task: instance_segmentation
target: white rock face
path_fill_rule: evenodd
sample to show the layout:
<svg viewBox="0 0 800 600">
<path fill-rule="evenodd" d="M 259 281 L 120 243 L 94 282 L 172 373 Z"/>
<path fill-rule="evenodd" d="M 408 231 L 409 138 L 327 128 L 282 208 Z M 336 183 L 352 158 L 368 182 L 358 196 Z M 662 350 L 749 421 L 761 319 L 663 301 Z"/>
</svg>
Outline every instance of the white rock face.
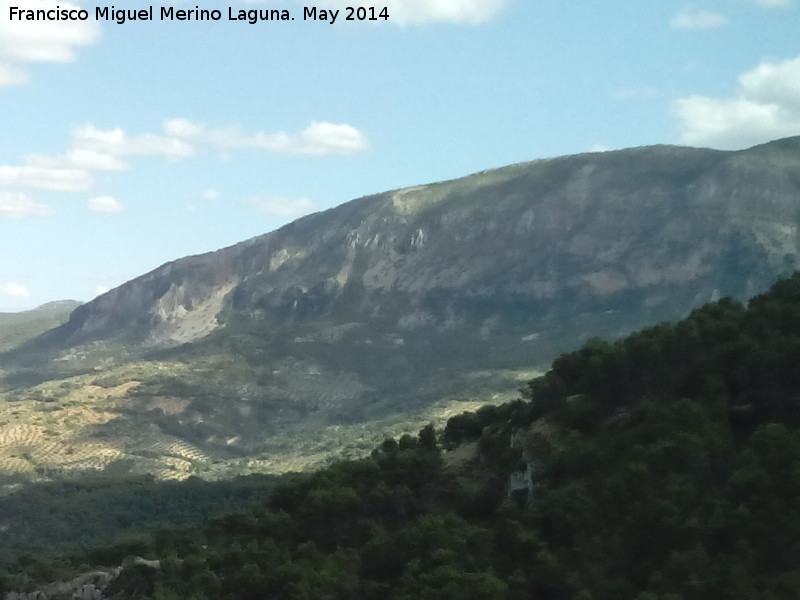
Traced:
<svg viewBox="0 0 800 600">
<path fill-rule="evenodd" d="M 42 589 L 31 592 L 10 592 L 5 595 L 5 600 L 44 600 L 70 598 L 74 600 L 100 600 L 106 598 L 103 592 L 115 577 L 119 575 L 121 569 L 117 568 L 110 571 L 95 571 L 82 574 L 70 581 L 51 583 Z"/>
<path fill-rule="evenodd" d="M 323 321 L 337 327 L 340 312 L 356 313 L 363 323 L 378 317 L 392 318 L 399 332 L 426 327 L 434 331 L 444 323 L 470 323 L 469 314 L 502 319 L 511 310 L 582 315 L 614 311 L 673 318 L 713 298 L 729 295 L 742 299 L 765 290 L 779 276 L 799 265 L 800 138 L 791 138 L 744 151 L 732 152 L 662 146 L 565 157 L 516 165 L 459 179 L 366 197 L 299 220 L 276 231 L 220 251 L 177 260 L 132 281 L 77 309 L 62 333 L 67 345 L 127 335 L 145 346 L 171 346 L 196 341 L 218 328 L 223 312 L 256 315 L 279 326 Z"/>
</svg>

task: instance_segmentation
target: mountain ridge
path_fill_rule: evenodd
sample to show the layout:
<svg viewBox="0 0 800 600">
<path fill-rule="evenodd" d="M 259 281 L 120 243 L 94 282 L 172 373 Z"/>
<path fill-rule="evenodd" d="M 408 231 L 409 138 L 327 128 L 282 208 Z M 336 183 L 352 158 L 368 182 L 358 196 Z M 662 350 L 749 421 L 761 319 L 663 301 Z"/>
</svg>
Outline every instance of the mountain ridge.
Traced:
<svg viewBox="0 0 800 600">
<path fill-rule="evenodd" d="M 264 274 L 255 264 L 257 258 L 247 256 L 249 250 L 259 251 L 268 260 L 271 272 L 287 262 L 298 260 L 298 253 L 286 248 L 274 248 L 273 240 L 286 239 L 291 242 L 294 232 L 346 209 L 358 216 L 360 205 L 366 205 L 373 210 L 387 208 L 385 200 L 390 199 L 396 214 L 384 216 L 384 225 L 394 217 L 396 222 L 402 223 L 404 217 L 414 217 L 422 207 L 414 192 L 431 190 L 427 202 L 438 188 L 489 177 L 493 179 L 521 171 L 544 166 L 552 167 L 566 162 L 592 158 L 606 163 L 609 157 L 626 159 L 632 155 L 657 152 L 664 158 L 681 153 L 690 152 L 707 160 L 711 157 L 719 158 L 744 152 L 728 153 L 721 151 L 658 145 L 603 153 L 591 153 L 537 160 L 479 172 L 463 178 L 386 192 L 363 197 L 331 209 L 309 215 L 276 230 L 219 250 L 172 261 L 123 285 L 120 293 L 113 290 L 87 304 L 75 315 L 76 321 L 70 324 L 73 329 L 82 328 L 92 335 L 109 333 L 101 315 L 107 316 L 114 306 L 120 306 L 123 312 L 130 314 L 134 305 L 158 302 L 151 316 L 166 322 L 180 320 L 181 306 L 187 313 L 212 298 L 208 290 L 201 285 L 191 290 L 156 285 L 149 295 L 140 296 L 132 291 L 131 285 L 173 277 L 183 267 L 200 271 L 211 262 L 215 272 L 199 272 L 195 279 L 210 278 L 213 286 L 236 286 L 242 283 L 231 271 L 243 270 Z M 344 241 L 354 246 L 385 245 L 373 230 L 365 241 L 353 222 L 338 224 L 342 226 L 350 225 L 350 236 Z M 614 275 L 597 276 L 590 284 L 601 294 L 620 283 L 611 281 Z M 325 280 L 333 279 L 341 284 L 348 265 L 343 261 L 342 268 L 334 274 L 325 272 Z M 415 230 L 408 237 L 409 246 L 424 243 L 424 239 L 415 238 Z M 381 277 L 373 272 L 369 283 L 383 288 Z M 434 206 L 446 200 L 434 198 Z M 523 218 L 531 219 L 532 215 L 523 213 Z M 539 290 L 537 295 L 546 295 L 547 291 Z M 755 148 L 772 147 L 767 144 Z"/>
<path fill-rule="evenodd" d="M 74 300 L 60 300 L 48 302 L 28 310 L 9 312 L 0 312 L 0 352 L 11 349 L 32 339 L 49 330 L 62 324 L 67 321 L 72 311 L 82 303 Z"/>
<path fill-rule="evenodd" d="M 66 323 L 4 356 L 6 389 L 18 402 L 30 397 L 51 398 L 48 410 L 74 402 L 73 385 L 87 397 L 101 396 L 102 419 L 83 432 L 87 440 L 129 439 L 121 453 L 144 452 L 142 430 L 168 437 L 164 447 L 194 446 L 178 453 L 181 460 L 228 461 L 238 457 L 270 462 L 280 455 L 290 462 L 304 452 L 312 462 L 345 444 L 363 450 L 380 441 L 385 424 L 407 422 L 410 430 L 458 409 L 458 402 L 483 403 L 510 399 L 533 370 L 545 368 L 553 358 L 593 336 L 616 337 L 657 322 L 679 318 L 701 304 L 726 296 L 743 300 L 761 292 L 799 265 L 800 138 L 791 138 L 736 152 L 668 146 L 657 146 L 551 158 L 480 172 L 463 178 L 375 194 L 300 219 L 268 233 L 221 250 L 172 261 L 77 308 Z"/>
</svg>

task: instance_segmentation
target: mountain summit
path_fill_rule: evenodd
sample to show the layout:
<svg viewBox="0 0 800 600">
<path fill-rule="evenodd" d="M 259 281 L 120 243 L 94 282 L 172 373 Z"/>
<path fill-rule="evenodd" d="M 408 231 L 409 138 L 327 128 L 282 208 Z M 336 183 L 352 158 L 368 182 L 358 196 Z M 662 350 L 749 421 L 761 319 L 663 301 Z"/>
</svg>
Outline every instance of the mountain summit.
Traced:
<svg viewBox="0 0 800 600">
<path fill-rule="evenodd" d="M 726 296 L 745 300 L 798 266 L 798 228 L 800 204 L 800 138 L 788 138 L 734 153 L 665 145 L 547 159 L 481 172 L 464 178 L 365 197 L 298 220 L 275 231 L 222 250 L 171 262 L 76 308 L 68 322 L 8 356 L 7 388 L 25 389 L 69 377 L 103 388 L 130 385 L 114 397 L 113 418 L 95 426 L 91 436 L 145 422 L 150 430 L 196 446 L 212 457 L 268 455 L 279 442 L 296 451 L 295 427 L 321 432 L 412 412 L 425 419 L 431 403 L 449 398 L 485 400 L 518 388 L 534 367 L 544 367 L 556 356 L 592 336 L 617 336 L 657 321 L 681 317 L 697 305 Z M 317 446 L 329 448 L 327 432 Z"/>
<path fill-rule="evenodd" d="M 662 146 L 571 156 L 520 164 L 449 181 L 370 196 L 300 219 L 278 230 L 222 250 L 169 263 L 78 308 L 61 334 L 70 343 L 135 335 L 143 345 L 168 346 L 197 340 L 217 328 L 224 312 L 243 313 L 281 327 L 350 314 L 357 322 L 396 319 L 397 334 L 422 326 L 438 328 L 477 316 L 507 322 L 509 312 L 523 311 L 525 320 L 540 320 L 553 313 L 622 308 L 673 317 L 697 304 L 722 295 L 744 298 L 762 290 L 780 274 L 791 271 L 796 264 L 800 138 L 791 138 L 737 152 Z"/>
</svg>

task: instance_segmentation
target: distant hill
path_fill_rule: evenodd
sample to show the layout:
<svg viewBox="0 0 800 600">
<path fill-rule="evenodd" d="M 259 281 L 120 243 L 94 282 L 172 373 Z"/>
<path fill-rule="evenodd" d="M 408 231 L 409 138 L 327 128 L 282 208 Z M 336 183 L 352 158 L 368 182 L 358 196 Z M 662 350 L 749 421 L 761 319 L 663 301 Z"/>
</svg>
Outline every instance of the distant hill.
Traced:
<svg viewBox="0 0 800 600">
<path fill-rule="evenodd" d="M 373 195 L 298 220 L 281 229 L 216 252 L 176 260 L 76 308 L 67 323 L 0 357 L 6 370 L 2 385 L 17 414 L 4 414 L 8 453 L 8 470 L 97 468 L 131 456 L 138 467 L 167 477 L 255 470 L 278 471 L 319 465 L 336 452 L 364 453 L 387 433 L 400 433 L 470 406 L 512 398 L 521 384 L 561 353 L 594 336 L 616 337 L 649 324 L 684 316 L 695 307 L 724 296 L 748 299 L 797 267 L 800 184 L 800 138 L 788 138 L 735 153 L 665 145 L 547 159 L 478 173 L 464 178 Z M 49 450 L 38 454 L 18 450 L 43 440 Z"/>
<path fill-rule="evenodd" d="M 82 303 L 72 300 L 49 302 L 31 310 L 16 312 L 0 312 L 0 352 L 9 350 L 43 333 L 48 330 L 59 326 L 67 321 L 71 312 Z"/>
</svg>

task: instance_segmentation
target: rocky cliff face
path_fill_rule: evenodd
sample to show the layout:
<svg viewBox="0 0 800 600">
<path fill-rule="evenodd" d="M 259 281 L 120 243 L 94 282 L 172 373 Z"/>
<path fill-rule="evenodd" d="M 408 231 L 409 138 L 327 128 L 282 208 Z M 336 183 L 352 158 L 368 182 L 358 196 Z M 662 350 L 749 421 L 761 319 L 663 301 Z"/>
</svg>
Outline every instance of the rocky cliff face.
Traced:
<svg viewBox="0 0 800 600">
<path fill-rule="evenodd" d="M 185 421 L 194 423 L 193 443 L 211 439 L 239 439 L 263 434 L 265 422 L 272 428 L 315 418 L 327 423 L 356 420 L 412 404 L 519 387 L 513 372 L 548 362 L 592 335 L 615 336 L 661 320 L 679 317 L 698 305 L 725 296 L 744 299 L 765 290 L 775 279 L 797 267 L 800 214 L 800 138 L 791 138 L 736 152 L 662 146 L 554 158 L 483 172 L 461 179 L 378 194 L 303 218 L 278 230 L 223 250 L 171 262 L 78 308 L 67 323 L 27 348 L 38 356 L 75 357 L 74 347 L 90 348 L 113 344 L 141 357 L 158 349 L 161 357 L 190 364 L 195 384 L 168 392 L 191 401 Z M 136 391 L 140 396 L 164 394 L 164 388 L 143 383 Z M 227 424 L 209 433 L 209 417 Z"/>
<path fill-rule="evenodd" d="M 394 310 L 398 330 L 443 324 L 461 318 L 463 311 L 478 310 L 499 318 L 510 308 L 537 311 L 541 317 L 551 312 L 630 308 L 674 317 L 695 305 L 726 294 L 745 299 L 797 265 L 800 179 L 800 139 L 792 138 L 737 153 L 674 147 L 652 147 L 543 160 L 478 174 L 458 180 L 400 190 L 361 199 L 299 220 L 277 231 L 221 251 L 175 261 L 118 288 L 77 310 L 64 331 L 71 342 L 136 333 L 142 344 L 168 345 L 196 340 L 217 327 L 218 316 L 225 310 L 245 312 L 282 323 L 346 311 L 367 318 Z"/>
<path fill-rule="evenodd" d="M 116 568 L 111 571 L 99 571 L 84 573 L 69 581 L 55 582 L 48 585 L 43 589 L 30 592 L 9 592 L 4 595 L 4 600 L 56 600 L 60 599 L 81 600 L 102 600 L 108 597 L 103 593 L 114 578 L 119 575 L 121 568 Z"/>
</svg>

